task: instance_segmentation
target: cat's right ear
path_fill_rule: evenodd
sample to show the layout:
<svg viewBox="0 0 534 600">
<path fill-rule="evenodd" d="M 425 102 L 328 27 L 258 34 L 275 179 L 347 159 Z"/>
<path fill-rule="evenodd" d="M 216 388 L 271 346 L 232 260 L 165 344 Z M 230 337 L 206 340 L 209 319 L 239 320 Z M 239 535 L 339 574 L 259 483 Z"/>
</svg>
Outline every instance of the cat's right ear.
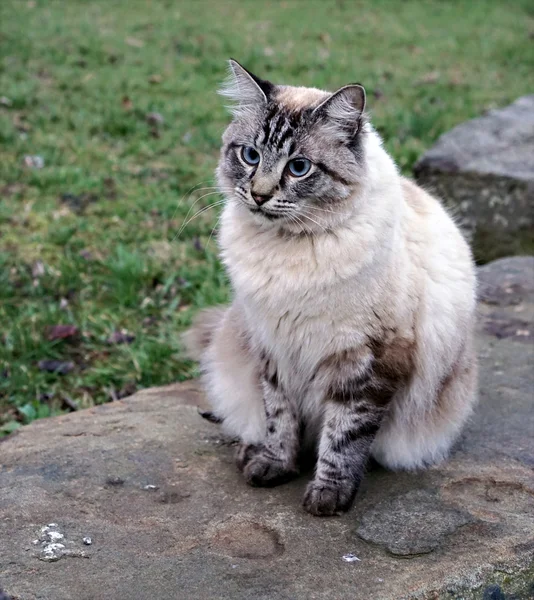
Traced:
<svg viewBox="0 0 534 600">
<path fill-rule="evenodd" d="M 229 107 L 234 114 L 255 106 L 267 104 L 273 91 L 275 86 L 271 83 L 255 76 L 233 59 L 229 59 L 229 76 L 227 80 L 219 91 L 220 94 L 228 98 L 236 104 L 236 106 Z"/>
</svg>

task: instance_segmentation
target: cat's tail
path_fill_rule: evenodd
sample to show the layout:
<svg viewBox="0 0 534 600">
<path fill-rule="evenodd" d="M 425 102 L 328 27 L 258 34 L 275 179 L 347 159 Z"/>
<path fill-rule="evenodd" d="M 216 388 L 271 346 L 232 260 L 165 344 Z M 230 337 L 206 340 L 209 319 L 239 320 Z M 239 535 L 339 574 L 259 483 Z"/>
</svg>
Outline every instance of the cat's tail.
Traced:
<svg viewBox="0 0 534 600">
<path fill-rule="evenodd" d="M 211 342 L 215 330 L 221 323 L 228 307 L 212 307 L 199 312 L 194 319 L 191 327 L 183 335 L 182 340 L 185 346 L 186 353 L 191 359 L 200 360 L 205 350 Z"/>
</svg>

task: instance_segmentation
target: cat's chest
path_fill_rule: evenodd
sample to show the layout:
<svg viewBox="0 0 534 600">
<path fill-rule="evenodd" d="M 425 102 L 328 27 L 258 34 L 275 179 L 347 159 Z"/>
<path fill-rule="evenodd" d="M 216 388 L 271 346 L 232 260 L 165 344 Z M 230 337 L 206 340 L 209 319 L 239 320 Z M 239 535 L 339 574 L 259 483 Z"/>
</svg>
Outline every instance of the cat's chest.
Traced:
<svg viewBox="0 0 534 600">
<path fill-rule="evenodd" d="M 276 363 L 282 379 L 291 387 L 299 387 L 306 386 L 317 366 L 326 356 L 334 354 L 339 347 L 349 347 L 362 343 L 364 326 L 360 326 L 358 314 L 345 299 L 341 283 L 338 290 L 306 288 L 295 293 L 279 294 L 277 290 L 273 291 L 272 296 L 268 294 L 268 284 L 262 291 L 261 300 L 254 294 L 244 298 L 242 304 L 246 317 L 247 327 L 258 348 L 265 353 Z"/>
<path fill-rule="evenodd" d="M 245 314 L 248 330 L 259 346 L 285 361 L 290 368 L 316 364 L 333 347 L 342 347 L 354 343 L 368 312 L 367 287 L 362 287 L 356 259 L 351 252 L 350 244 L 341 245 L 337 238 L 291 240 L 252 231 L 229 218 L 222 229 L 221 236 L 222 257 L 231 279 L 237 301 Z"/>
<path fill-rule="evenodd" d="M 308 242 L 280 239 L 275 236 L 260 235 L 252 236 L 240 233 L 234 237 L 227 236 L 226 243 L 223 247 L 222 257 L 237 295 L 242 299 L 258 314 L 277 321 L 281 318 L 297 317 L 297 315 L 312 317 L 322 314 L 340 298 L 345 287 L 342 282 L 347 279 L 340 273 L 343 265 L 337 264 L 336 255 L 323 248 L 317 248 Z"/>
</svg>

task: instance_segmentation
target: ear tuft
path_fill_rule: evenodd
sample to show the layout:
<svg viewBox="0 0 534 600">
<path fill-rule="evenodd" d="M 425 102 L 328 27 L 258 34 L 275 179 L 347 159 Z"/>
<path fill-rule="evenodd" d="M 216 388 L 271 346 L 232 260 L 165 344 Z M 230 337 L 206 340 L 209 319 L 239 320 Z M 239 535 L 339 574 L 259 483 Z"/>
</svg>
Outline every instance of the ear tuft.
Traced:
<svg viewBox="0 0 534 600">
<path fill-rule="evenodd" d="M 234 115 L 245 111 L 249 108 L 267 103 L 274 88 L 274 85 L 255 76 L 233 59 L 229 59 L 229 77 L 218 92 L 238 105 L 230 108 Z"/>
<path fill-rule="evenodd" d="M 314 110 L 314 114 L 322 115 L 333 122 L 352 137 L 360 131 L 365 108 L 366 100 L 365 89 L 359 84 L 351 84 L 341 88 L 328 98 Z"/>
</svg>

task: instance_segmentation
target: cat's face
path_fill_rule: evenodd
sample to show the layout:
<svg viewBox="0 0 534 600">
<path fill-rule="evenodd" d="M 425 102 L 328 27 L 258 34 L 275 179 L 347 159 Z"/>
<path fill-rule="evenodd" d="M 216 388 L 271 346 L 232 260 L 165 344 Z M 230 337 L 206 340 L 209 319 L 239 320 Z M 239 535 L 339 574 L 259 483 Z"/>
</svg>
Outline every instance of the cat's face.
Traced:
<svg viewBox="0 0 534 600">
<path fill-rule="evenodd" d="M 269 223 L 296 232 L 304 233 L 329 228 L 340 222 L 347 213 L 347 202 L 363 176 L 363 163 L 362 124 L 365 95 L 362 87 L 357 85 L 346 86 L 334 94 L 314 89 L 277 86 L 257 78 L 231 60 L 232 80 L 223 92 L 238 104 L 233 110 L 234 119 L 224 134 L 220 160 L 217 172 L 220 188 L 229 200 L 239 203 L 258 223 Z"/>
</svg>

